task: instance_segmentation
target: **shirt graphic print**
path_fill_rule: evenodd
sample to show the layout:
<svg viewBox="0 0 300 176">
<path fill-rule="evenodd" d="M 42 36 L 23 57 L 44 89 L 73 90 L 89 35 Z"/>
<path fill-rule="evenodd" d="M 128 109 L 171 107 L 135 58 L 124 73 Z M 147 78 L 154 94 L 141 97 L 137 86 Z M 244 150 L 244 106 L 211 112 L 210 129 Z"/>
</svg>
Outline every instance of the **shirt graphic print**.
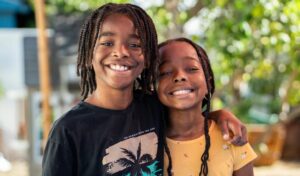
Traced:
<svg viewBox="0 0 300 176">
<path fill-rule="evenodd" d="M 135 176 L 133 175 L 140 176 L 155 176 L 162 175 L 162 170 L 158 168 L 159 161 L 156 160 L 158 144 L 158 138 L 155 132 L 151 129 L 152 130 L 146 130 L 130 136 L 126 138 L 122 141 L 115 144 L 109 147 L 105 150 L 106 154 L 103 159 L 102 163 L 106 169 L 107 175 L 113 175 L 123 173 L 120 175 L 131 176 Z"/>
</svg>

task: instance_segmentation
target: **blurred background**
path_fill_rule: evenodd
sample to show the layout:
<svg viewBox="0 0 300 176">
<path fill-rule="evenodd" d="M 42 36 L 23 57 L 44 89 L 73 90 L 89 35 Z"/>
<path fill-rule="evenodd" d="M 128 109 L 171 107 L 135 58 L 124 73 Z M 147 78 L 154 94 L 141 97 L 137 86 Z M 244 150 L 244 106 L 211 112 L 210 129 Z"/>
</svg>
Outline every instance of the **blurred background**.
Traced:
<svg viewBox="0 0 300 176">
<path fill-rule="evenodd" d="M 124 3 L 129 2 L 140 6 L 145 9 L 153 19 L 159 35 L 159 41 L 174 37 L 184 36 L 192 39 L 204 47 L 208 52 L 216 79 L 216 91 L 213 101 L 213 109 L 226 108 L 230 110 L 247 125 L 249 134 L 249 141 L 259 156 L 255 162 L 255 175 L 268 176 L 300 176 L 300 141 L 296 139 L 300 134 L 300 4 L 300 0 L 192 0 L 118 0 L 114 1 L 96 0 L 45 0 L 45 5 L 48 46 L 49 74 L 51 89 L 49 102 L 51 111 L 48 121 L 52 122 L 57 119 L 80 99 L 79 79 L 76 75 L 76 66 L 77 46 L 80 28 L 90 11 L 108 2 Z M 38 33 L 36 27 L 35 13 L 38 9 L 34 0 L 0 0 L 0 176 L 41 176 L 41 166 L 43 149 L 44 123 L 42 113 L 42 93 L 40 87 L 41 77 L 38 60 Z"/>
</svg>

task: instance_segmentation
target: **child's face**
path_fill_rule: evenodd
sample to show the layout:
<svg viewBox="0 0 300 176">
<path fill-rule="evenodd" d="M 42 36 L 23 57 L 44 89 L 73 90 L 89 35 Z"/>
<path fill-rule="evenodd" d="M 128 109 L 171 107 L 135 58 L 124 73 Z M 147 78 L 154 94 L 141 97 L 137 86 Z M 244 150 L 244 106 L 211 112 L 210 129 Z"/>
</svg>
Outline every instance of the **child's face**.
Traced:
<svg viewBox="0 0 300 176">
<path fill-rule="evenodd" d="M 185 110 L 201 108 L 202 104 L 202 100 L 207 92 L 207 88 L 205 80 L 205 76 L 196 52 L 194 48 L 189 44 L 185 42 L 181 42 L 175 41 L 160 48 L 159 52 L 159 56 L 161 60 L 161 63 L 159 67 L 158 94 L 159 98 L 163 104 L 172 109 Z"/>
<path fill-rule="evenodd" d="M 108 88 L 109 89 L 115 89 L 124 90 L 128 88 L 131 89 L 134 81 L 142 71 L 144 67 L 144 57 L 141 46 L 141 41 L 139 37 L 132 21 L 129 17 L 121 14 L 113 14 L 107 17 L 106 17 L 101 27 L 100 33 L 95 45 L 92 63 L 95 71 L 96 76 L 97 87 L 101 87 L 100 89 Z"/>
</svg>

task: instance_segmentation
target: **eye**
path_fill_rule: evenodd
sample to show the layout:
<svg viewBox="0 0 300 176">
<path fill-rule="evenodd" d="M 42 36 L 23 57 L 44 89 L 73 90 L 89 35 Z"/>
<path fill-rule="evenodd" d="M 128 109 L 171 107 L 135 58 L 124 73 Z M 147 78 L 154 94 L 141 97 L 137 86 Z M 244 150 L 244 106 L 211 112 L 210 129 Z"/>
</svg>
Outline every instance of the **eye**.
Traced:
<svg viewBox="0 0 300 176">
<path fill-rule="evenodd" d="M 107 46 L 113 46 L 113 42 L 108 41 L 106 42 L 101 42 L 100 45 Z"/>
<path fill-rule="evenodd" d="M 199 68 L 195 67 L 188 67 L 186 70 L 189 72 L 195 72 L 199 70 Z"/>
<path fill-rule="evenodd" d="M 132 48 L 141 48 L 141 45 L 138 43 L 129 43 L 129 47 Z"/>
</svg>

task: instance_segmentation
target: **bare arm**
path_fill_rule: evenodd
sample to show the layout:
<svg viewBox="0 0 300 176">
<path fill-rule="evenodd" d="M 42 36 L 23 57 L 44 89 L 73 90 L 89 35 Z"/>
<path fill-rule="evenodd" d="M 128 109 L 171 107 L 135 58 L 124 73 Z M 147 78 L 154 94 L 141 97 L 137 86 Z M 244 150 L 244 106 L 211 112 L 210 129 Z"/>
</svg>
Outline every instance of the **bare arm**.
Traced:
<svg viewBox="0 0 300 176">
<path fill-rule="evenodd" d="M 241 146 L 247 143 L 248 139 L 247 138 L 247 131 L 245 125 L 233 114 L 229 111 L 225 109 L 221 109 L 221 110 L 214 111 L 210 113 L 210 115 L 211 119 L 215 121 L 221 129 L 222 131 L 224 140 L 228 140 L 231 143 L 238 146 Z"/>
<path fill-rule="evenodd" d="M 243 167 L 238 170 L 237 170 L 233 172 L 233 176 L 254 176 L 253 167 L 253 163 L 251 163 L 253 162 L 249 163 Z"/>
</svg>

